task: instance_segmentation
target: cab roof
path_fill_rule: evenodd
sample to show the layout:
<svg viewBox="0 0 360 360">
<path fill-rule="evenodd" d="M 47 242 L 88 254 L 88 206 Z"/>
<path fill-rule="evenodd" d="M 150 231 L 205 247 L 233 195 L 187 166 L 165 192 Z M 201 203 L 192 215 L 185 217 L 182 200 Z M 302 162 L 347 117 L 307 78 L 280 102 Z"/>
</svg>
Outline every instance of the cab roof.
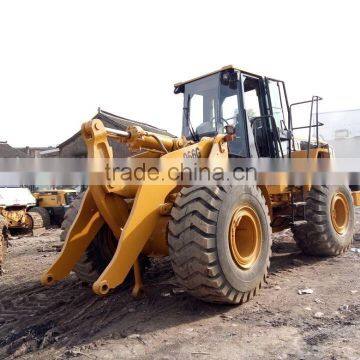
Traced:
<svg viewBox="0 0 360 360">
<path fill-rule="evenodd" d="M 217 70 L 203 75 L 183 82 L 179 82 L 175 84 L 174 85 L 175 88 L 203 78 L 207 77 L 214 74 L 227 70 L 239 70 L 239 71 L 241 70 L 237 68 L 232 65 L 227 65 Z"/>
</svg>

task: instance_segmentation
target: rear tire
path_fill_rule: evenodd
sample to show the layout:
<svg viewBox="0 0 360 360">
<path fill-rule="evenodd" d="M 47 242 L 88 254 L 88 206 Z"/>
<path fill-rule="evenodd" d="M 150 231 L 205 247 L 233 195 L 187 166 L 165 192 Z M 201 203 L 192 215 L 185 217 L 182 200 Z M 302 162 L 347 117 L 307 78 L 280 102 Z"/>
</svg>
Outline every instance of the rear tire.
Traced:
<svg viewBox="0 0 360 360">
<path fill-rule="evenodd" d="M 250 300 L 259 290 L 267 275 L 270 262 L 271 248 L 271 236 L 270 221 L 266 204 L 259 188 L 255 186 L 207 186 L 197 187 L 182 188 L 177 198 L 171 213 L 172 218 L 169 223 L 169 232 L 168 239 L 170 259 L 175 273 L 180 284 L 192 295 L 205 301 L 211 302 L 237 304 Z M 242 210 L 244 215 L 237 216 Z M 235 222 L 235 215 L 239 222 Z M 240 234 L 234 237 L 231 234 Z M 237 239 L 233 244 L 232 239 Z"/>
<path fill-rule="evenodd" d="M 32 230 L 36 229 L 45 228 L 49 228 L 51 223 L 50 219 L 50 215 L 48 211 L 44 208 L 40 207 L 32 207 L 28 213 L 32 221 Z"/>
<path fill-rule="evenodd" d="M 347 186 L 342 185 L 340 186 L 314 186 L 310 191 L 306 200 L 305 215 L 307 220 L 295 224 L 292 229 L 295 240 L 303 252 L 308 255 L 321 256 L 335 256 L 340 254 L 347 250 L 352 242 L 354 229 L 354 209 L 352 196 L 350 190 Z"/>
</svg>

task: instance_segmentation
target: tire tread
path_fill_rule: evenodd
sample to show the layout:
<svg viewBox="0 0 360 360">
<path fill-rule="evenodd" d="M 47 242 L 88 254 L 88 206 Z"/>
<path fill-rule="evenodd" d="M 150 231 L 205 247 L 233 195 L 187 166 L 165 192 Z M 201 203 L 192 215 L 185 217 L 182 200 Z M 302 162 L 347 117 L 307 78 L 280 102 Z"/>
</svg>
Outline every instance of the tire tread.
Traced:
<svg viewBox="0 0 360 360">
<path fill-rule="evenodd" d="M 248 301 L 260 288 L 267 275 L 270 263 L 269 257 L 267 261 L 266 272 L 255 289 L 245 292 L 241 292 L 231 286 L 222 271 L 217 254 L 216 241 L 216 226 L 222 201 L 230 192 L 232 187 L 210 186 L 194 187 L 181 189 L 171 212 L 171 219 L 169 223 L 169 233 L 168 237 L 169 253 L 173 269 L 179 283 L 192 295 L 205 301 L 211 302 L 237 304 Z M 261 190 L 255 186 L 250 186 L 246 188 L 258 198 L 263 207 L 267 209 Z M 269 229 L 270 234 L 270 222 L 268 211 L 266 211 Z"/>
</svg>

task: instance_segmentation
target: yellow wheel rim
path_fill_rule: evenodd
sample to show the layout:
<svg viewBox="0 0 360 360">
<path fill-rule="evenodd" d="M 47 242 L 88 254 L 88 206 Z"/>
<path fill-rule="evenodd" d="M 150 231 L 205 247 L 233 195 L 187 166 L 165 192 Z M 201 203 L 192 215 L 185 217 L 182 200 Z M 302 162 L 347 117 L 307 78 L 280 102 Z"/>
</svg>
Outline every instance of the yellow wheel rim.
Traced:
<svg viewBox="0 0 360 360">
<path fill-rule="evenodd" d="M 254 209 L 247 205 L 236 208 L 231 221 L 229 231 L 229 240 L 230 248 L 233 259 L 238 266 L 243 269 L 248 269 L 252 267 L 256 261 L 259 255 L 261 247 L 262 238 L 260 221 L 258 216 Z"/>
<path fill-rule="evenodd" d="M 333 226 L 335 230 L 338 234 L 342 235 L 347 232 L 348 227 L 349 223 L 349 205 L 347 200 L 343 193 L 337 192 L 333 196 L 331 203 L 331 219 Z"/>
</svg>

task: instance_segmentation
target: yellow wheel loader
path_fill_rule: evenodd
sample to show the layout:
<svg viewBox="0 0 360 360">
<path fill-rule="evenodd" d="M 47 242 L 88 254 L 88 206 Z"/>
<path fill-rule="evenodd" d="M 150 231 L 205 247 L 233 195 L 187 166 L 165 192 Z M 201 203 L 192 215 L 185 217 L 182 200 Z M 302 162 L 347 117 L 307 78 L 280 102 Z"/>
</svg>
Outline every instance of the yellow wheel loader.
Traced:
<svg viewBox="0 0 360 360">
<path fill-rule="evenodd" d="M 15 230 L 20 230 L 30 232 L 34 235 L 41 234 L 50 223 L 49 215 L 46 210 L 35 206 L 36 205 L 36 201 L 28 188 L 2 187 L 0 190 L 0 274 L 5 257 L 8 240 L 8 235 Z"/>
<path fill-rule="evenodd" d="M 279 185 L 207 183 L 197 184 L 179 182 L 179 177 L 170 176 L 170 167 L 181 168 L 190 159 L 207 160 L 217 168 L 226 167 L 229 160 L 248 158 L 305 158 L 309 159 L 330 158 L 331 152 L 327 144 L 319 141 L 317 117 L 310 116 L 308 141 L 296 146 L 293 135 L 294 129 L 284 82 L 260 76 L 229 66 L 209 74 L 175 85 L 175 93 L 184 95 L 182 138 L 173 138 L 148 132 L 137 126 L 129 127 L 126 132 L 107 128 L 97 118 L 82 125 L 82 134 L 88 150 L 88 157 L 102 161 L 106 166 L 93 172 L 103 180 L 90 185 L 85 193 L 74 202 L 66 216 L 67 226 L 64 246 L 56 261 L 41 277 L 42 284 L 49 286 L 64 278 L 73 270 L 82 280 L 90 282 L 95 293 L 102 296 L 124 282 L 133 268 L 135 282 L 133 294 L 137 295 L 142 288 L 141 265 L 140 258 L 144 256 L 169 256 L 175 274 L 182 287 L 195 297 L 211 302 L 238 304 L 249 300 L 259 291 L 268 274 L 271 254 L 271 233 L 291 227 L 299 247 L 309 255 L 330 256 L 338 255 L 348 249 L 352 239 L 354 223 L 354 204 L 359 206 L 359 195 L 346 186 L 307 185 L 295 186 L 285 182 Z M 124 171 L 114 171 L 110 177 L 105 170 L 114 167 L 113 151 L 109 144 L 109 137 L 127 145 L 137 153 L 132 159 L 157 159 L 162 164 L 155 180 L 152 176 L 155 171 L 148 169 L 145 181 L 134 183 L 123 182 Z M 313 97 L 308 103 L 317 111 L 319 97 Z M 312 130 L 316 131 L 315 140 L 309 135 Z"/>
<path fill-rule="evenodd" d="M 50 219 L 46 210 L 36 206 L 36 200 L 28 188 L 2 187 L 4 188 L 0 188 L 0 218 L 3 224 L 3 227 L 10 231 L 17 229 L 36 232 L 41 229 L 44 229 L 50 225 Z"/>
<path fill-rule="evenodd" d="M 35 192 L 33 194 L 37 202 L 37 206 L 47 211 L 49 215 L 50 223 L 56 225 L 61 225 L 64 219 L 65 213 L 68 209 L 70 205 L 74 200 L 76 198 L 77 192 L 76 190 L 68 188 L 64 189 L 39 189 Z"/>
</svg>

